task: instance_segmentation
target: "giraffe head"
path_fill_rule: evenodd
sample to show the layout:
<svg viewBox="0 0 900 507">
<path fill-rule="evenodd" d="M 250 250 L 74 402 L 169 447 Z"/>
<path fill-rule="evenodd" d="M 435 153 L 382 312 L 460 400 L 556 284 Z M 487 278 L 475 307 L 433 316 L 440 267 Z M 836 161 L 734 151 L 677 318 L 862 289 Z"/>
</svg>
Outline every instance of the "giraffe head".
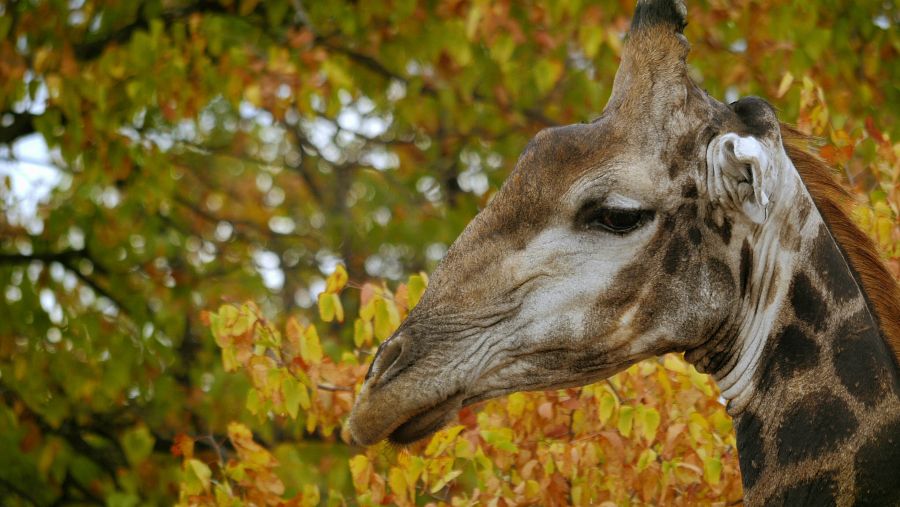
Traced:
<svg viewBox="0 0 900 507">
<path fill-rule="evenodd" d="M 746 99 L 728 106 L 708 96 L 691 81 L 685 61 L 690 48 L 684 34 L 686 7 L 677 0 L 640 0 L 636 10 L 607 107 L 595 122 L 541 130 L 525 149 L 511 175 L 487 207 L 472 220 L 439 264 L 423 297 L 397 332 L 380 347 L 350 417 L 350 432 L 357 443 L 370 444 L 385 438 L 401 443 L 415 441 L 441 428 L 461 406 L 516 391 L 583 385 L 609 376 L 642 359 L 674 351 L 694 351 L 701 358 L 716 352 L 709 344 L 738 318 L 735 313 L 747 284 L 749 255 L 744 238 L 760 228 L 779 229 L 779 216 L 789 211 L 791 194 L 797 185 L 783 149 L 778 124 L 770 107 L 760 99 Z"/>
</svg>

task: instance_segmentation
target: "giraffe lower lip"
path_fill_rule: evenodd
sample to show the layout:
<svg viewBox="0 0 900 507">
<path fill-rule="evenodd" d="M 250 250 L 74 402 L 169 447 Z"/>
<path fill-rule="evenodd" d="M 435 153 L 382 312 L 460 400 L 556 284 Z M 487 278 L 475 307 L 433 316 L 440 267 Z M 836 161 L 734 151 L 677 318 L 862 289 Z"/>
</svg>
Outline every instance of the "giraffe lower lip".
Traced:
<svg viewBox="0 0 900 507">
<path fill-rule="evenodd" d="M 459 392 L 434 406 L 418 413 L 409 418 L 388 435 L 388 440 L 392 443 L 402 445 L 410 444 L 427 437 L 439 430 L 449 421 L 458 409 L 462 407 L 463 392 Z"/>
</svg>

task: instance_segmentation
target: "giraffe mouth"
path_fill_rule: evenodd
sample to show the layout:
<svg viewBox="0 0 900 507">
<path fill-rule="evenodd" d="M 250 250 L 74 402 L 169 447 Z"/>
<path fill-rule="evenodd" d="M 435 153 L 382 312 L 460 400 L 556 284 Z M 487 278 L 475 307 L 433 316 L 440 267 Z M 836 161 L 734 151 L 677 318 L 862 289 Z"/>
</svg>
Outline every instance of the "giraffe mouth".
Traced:
<svg viewBox="0 0 900 507">
<path fill-rule="evenodd" d="M 473 398 L 465 398 L 464 391 L 459 391 L 435 405 L 415 413 L 394 429 L 387 437 L 391 443 L 399 445 L 407 445 L 423 439 L 435 433 L 452 420 L 458 410 L 463 407 L 474 402 Z"/>
</svg>

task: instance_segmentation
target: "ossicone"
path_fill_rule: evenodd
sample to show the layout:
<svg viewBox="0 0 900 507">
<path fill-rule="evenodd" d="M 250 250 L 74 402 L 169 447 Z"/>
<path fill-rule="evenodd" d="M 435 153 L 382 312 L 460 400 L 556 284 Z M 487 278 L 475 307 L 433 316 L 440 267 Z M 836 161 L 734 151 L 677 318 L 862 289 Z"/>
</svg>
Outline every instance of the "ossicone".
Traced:
<svg viewBox="0 0 900 507">
<path fill-rule="evenodd" d="M 663 25 L 671 25 L 677 33 L 682 33 L 687 23 L 687 8 L 684 0 L 638 0 L 636 9 L 631 24 L 631 32 L 635 32 L 656 26 Z"/>
</svg>

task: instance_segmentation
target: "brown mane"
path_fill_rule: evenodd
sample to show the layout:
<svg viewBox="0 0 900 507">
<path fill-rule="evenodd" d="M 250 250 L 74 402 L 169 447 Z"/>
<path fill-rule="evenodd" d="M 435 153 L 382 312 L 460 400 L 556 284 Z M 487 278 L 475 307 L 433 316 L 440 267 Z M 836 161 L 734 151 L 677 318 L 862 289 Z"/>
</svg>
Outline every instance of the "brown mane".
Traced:
<svg viewBox="0 0 900 507">
<path fill-rule="evenodd" d="M 853 223 L 848 212 L 855 198 L 834 178 L 832 169 L 822 160 L 812 152 L 814 139 L 789 126 L 782 124 L 782 134 L 786 151 L 799 173 L 815 204 L 849 263 L 879 324 L 882 335 L 893 352 L 898 365 L 900 365 L 900 287 L 881 260 L 872 240 Z"/>
</svg>

